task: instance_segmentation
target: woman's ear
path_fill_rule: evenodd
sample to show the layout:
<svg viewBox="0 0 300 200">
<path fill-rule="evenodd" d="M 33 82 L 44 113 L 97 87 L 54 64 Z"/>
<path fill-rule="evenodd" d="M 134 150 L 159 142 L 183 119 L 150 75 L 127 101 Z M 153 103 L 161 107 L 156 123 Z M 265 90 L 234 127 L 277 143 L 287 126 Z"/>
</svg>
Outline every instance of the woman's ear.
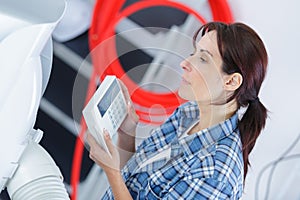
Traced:
<svg viewBox="0 0 300 200">
<path fill-rule="evenodd" d="M 224 89 L 228 91 L 234 91 L 238 89 L 241 85 L 243 81 L 243 78 L 241 74 L 239 73 L 232 73 L 234 74 L 226 75 L 225 78 Z"/>
</svg>

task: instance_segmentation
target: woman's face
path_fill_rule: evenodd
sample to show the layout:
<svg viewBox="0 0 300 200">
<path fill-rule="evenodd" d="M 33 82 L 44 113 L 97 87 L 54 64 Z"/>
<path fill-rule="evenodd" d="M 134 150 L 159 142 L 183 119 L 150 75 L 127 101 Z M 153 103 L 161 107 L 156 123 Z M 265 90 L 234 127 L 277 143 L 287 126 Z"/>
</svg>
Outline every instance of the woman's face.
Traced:
<svg viewBox="0 0 300 200">
<path fill-rule="evenodd" d="M 181 98 L 188 100 L 195 100 L 199 102 L 206 103 L 219 102 L 225 99 L 224 82 L 224 78 L 225 73 L 221 71 L 222 60 L 218 49 L 217 42 L 216 31 L 210 31 L 205 34 L 200 40 L 197 44 L 193 54 L 187 58 L 180 64 L 183 70 L 182 80 L 178 91 Z"/>
</svg>

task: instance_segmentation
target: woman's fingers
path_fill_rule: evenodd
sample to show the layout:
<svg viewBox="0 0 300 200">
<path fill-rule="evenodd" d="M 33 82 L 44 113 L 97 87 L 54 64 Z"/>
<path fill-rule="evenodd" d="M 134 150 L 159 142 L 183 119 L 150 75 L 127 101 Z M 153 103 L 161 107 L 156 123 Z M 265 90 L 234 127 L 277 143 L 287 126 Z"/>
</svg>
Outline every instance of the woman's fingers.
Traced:
<svg viewBox="0 0 300 200">
<path fill-rule="evenodd" d="M 134 134 L 137 124 L 139 121 L 139 117 L 136 112 L 134 108 L 131 100 L 130 95 L 126 86 L 119 78 L 118 80 L 119 82 L 123 93 L 126 101 L 127 101 L 127 116 L 119 128 L 120 131 L 127 133 L 131 135 Z"/>
<path fill-rule="evenodd" d="M 91 134 L 87 134 L 87 141 L 90 146 L 90 156 L 96 163 L 99 160 L 100 161 L 101 156 L 98 155 L 103 155 L 103 153 L 105 153 L 104 149 L 100 146 L 96 140 Z"/>
<path fill-rule="evenodd" d="M 108 131 L 105 129 L 103 131 L 105 141 L 108 148 L 110 154 L 113 155 L 115 152 L 115 148 L 116 148 L 113 143 L 110 136 Z"/>
<path fill-rule="evenodd" d="M 139 117 L 136 112 L 131 102 L 128 102 L 128 107 L 127 105 L 128 109 L 128 112 L 129 116 L 132 120 L 133 122 L 138 123 L 139 119 Z"/>
<path fill-rule="evenodd" d="M 94 137 L 88 132 L 87 133 L 87 138 L 86 136 L 87 141 L 90 146 L 93 146 L 98 144 Z"/>
<path fill-rule="evenodd" d="M 104 139 L 109 151 L 109 153 L 107 152 L 102 148 L 91 134 L 87 134 L 87 142 L 89 143 L 90 147 L 90 155 L 89 153 L 90 158 L 107 172 L 107 171 L 112 169 L 115 170 L 119 170 L 120 160 L 118 152 L 111 139 L 109 134 L 107 130 L 103 130 L 103 133 Z"/>
<path fill-rule="evenodd" d="M 125 84 L 119 79 L 118 80 L 119 82 L 123 93 L 126 101 L 128 102 L 129 100 L 131 103 L 131 100 L 129 92 Z"/>
<path fill-rule="evenodd" d="M 119 126 L 119 131 L 124 132 L 130 135 L 135 135 L 135 132 L 139 118 L 135 111 L 135 110 L 130 102 L 128 102 L 127 107 L 127 112 L 128 114 L 125 119 L 122 123 L 120 127 Z"/>
</svg>

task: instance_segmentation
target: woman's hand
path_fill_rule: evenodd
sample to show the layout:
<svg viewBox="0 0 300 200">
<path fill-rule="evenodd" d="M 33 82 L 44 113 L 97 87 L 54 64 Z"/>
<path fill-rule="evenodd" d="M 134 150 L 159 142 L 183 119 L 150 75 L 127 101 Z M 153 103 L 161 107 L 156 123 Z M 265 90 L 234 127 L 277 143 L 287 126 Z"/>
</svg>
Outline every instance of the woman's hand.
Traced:
<svg viewBox="0 0 300 200">
<path fill-rule="evenodd" d="M 89 143 L 90 147 L 90 158 L 102 168 L 106 174 L 110 185 L 111 186 L 114 197 L 115 200 L 132 200 L 132 198 L 123 180 L 122 176 L 120 172 L 120 158 L 119 153 L 117 149 L 118 148 L 114 146 L 107 130 L 103 131 L 104 136 L 104 140 L 109 150 L 110 154 L 109 154 L 101 147 L 90 133 L 87 134 L 87 142 Z"/>
<path fill-rule="evenodd" d="M 127 162 L 133 154 L 135 151 L 135 144 L 136 130 L 139 119 L 138 115 L 136 114 L 135 110 L 132 105 L 133 105 L 127 88 L 121 80 L 119 80 L 120 85 L 126 101 L 127 101 L 127 115 L 118 130 L 118 142 L 117 142 L 120 158 L 120 167 L 123 168 L 123 167 Z"/>
<path fill-rule="evenodd" d="M 134 108 L 131 102 L 132 101 L 128 101 L 127 106 L 127 115 L 126 117 L 120 126 L 118 130 L 118 132 L 125 133 L 134 137 L 135 137 L 136 130 L 139 119 L 139 117 L 136 113 Z"/>
<path fill-rule="evenodd" d="M 103 137 L 106 144 L 110 153 L 111 154 L 108 153 L 101 147 L 90 133 L 87 133 L 87 141 L 90 146 L 90 155 L 89 153 L 90 158 L 104 170 L 107 175 L 112 174 L 113 174 L 120 171 L 120 158 L 119 153 L 117 148 L 113 143 L 107 130 L 104 130 L 103 133 L 104 137 Z"/>
<path fill-rule="evenodd" d="M 139 120 L 139 116 L 137 115 L 132 103 L 132 101 L 130 97 L 130 95 L 127 88 L 123 82 L 119 79 L 119 82 L 126 101 L 127 103 L 127 115 L 126 117 L 119 128 L 119 131 L 117 132 L 125 133 L 134 137 L 135 137 L 135 131 Z"/>
<path fill-rule="evenodd" d="M 104 140 L 109 150 L 110 154 L 105 151 L 97 142 L 91 134 L 87 133 L 87 141 L 90 146 L 90 158 L 104 170 L 106 174 L 111 174 L 116 172 L 121 170 L 119 169 L 124 166 L 127 161 L 132 155 L 135 151 L 135 141 L 136 129 L 139 118 L 134 109 L 130 97 L 128 90 L 124 84 L 120 79 L 119 81 L 120 85 L 126 101 L 128 102 L 127 107 L 127 115 L 118 130 L 118 139 L 117 146 L 114 145 L 107 130 L 103 131 Z"/>
</svg>

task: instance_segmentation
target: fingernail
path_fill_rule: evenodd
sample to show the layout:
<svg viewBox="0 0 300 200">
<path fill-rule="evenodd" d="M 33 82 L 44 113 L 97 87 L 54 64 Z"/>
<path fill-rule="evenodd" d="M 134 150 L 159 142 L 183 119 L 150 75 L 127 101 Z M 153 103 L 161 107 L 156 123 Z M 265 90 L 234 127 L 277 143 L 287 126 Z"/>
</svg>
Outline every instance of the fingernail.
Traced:
<svg viewBox="0 0 300 200">
<path fill-rule="evenodd" d="M 104 128 L 103 131 L 105 137 L 108 138 L 109 138 L 109 134 L 107 130 Z"/>
</svg>

